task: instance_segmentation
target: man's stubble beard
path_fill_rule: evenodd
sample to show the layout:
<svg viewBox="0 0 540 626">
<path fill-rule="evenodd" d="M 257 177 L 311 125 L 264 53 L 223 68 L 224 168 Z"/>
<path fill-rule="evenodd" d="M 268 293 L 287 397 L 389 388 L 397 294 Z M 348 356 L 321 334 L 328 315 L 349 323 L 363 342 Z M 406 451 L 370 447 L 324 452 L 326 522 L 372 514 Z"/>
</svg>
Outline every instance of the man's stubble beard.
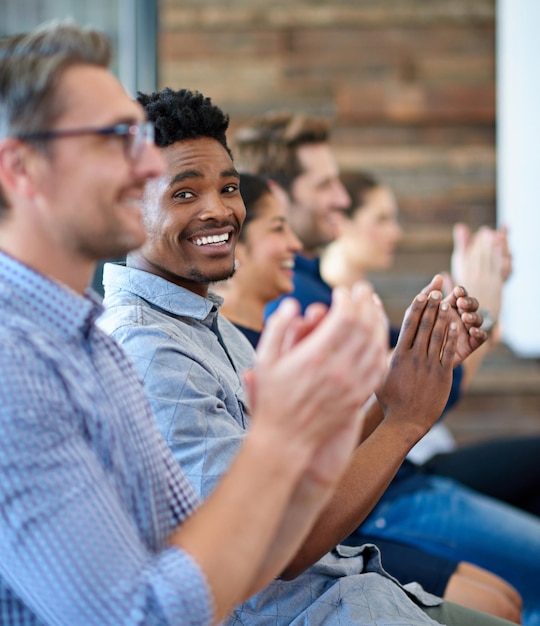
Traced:
<svg viewBox="0 0 540 626">
<path fill-rule="evenodd" d="M 195 268 L 191 269 L 187 278 L 192 281 L 196 283 L 207 285 L 212 283 L 226 280 L 230 278 L 234 275 L 235 271 L 234 264 L 231 264 L 230 269 L 225 271 L 213 273 L 211 275 L 207 272 L 202 272 Z"/>
</svg>

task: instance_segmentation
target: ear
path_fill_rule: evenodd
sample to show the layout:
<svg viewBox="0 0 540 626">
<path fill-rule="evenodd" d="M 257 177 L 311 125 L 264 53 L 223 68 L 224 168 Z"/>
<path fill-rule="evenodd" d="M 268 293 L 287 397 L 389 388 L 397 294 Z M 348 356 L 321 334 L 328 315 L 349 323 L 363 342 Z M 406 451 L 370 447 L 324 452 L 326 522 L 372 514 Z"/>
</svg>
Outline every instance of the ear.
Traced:
<svg viewBox="0 0 540 626">
<path fill-rule="evenodd" d="M 35 189 L 32 163 L 35 159 L 37 155 L 28 145 L 15 138 L 8 137 L 0 141 L 0 184 L 5 194 L 7 199 L 17 196 L 21 197 L 30 198 L 35 195 Z"/>
</svg>

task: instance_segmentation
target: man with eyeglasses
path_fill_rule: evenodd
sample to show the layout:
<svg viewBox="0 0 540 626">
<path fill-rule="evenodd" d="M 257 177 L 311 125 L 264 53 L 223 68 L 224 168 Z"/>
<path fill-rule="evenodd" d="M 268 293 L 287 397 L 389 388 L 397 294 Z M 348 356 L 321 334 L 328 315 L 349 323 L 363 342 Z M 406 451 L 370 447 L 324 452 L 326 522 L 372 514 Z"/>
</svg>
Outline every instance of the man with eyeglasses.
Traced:
<svg viewBox="0 0 540 626">
<path fill-rule="evenodd" d="M 122 139 L 126 157 L 135 161 L 146 143 L 153 143 L 154 126 L 150 123 L 144 121 L 133 124 L 123 123 L 103 128 L 93 128 L 58 130 L 39 131 L 22 133 L 17 137 L 21 140 L 38 144 L 57 139 L 90 135 Z M 103 295 L 102 280 L 103 265 L 105 261 L 121 261 L 124 257 L 108 257 L 97 264 L 91 283 L 92 289 L 102 296 Z"/>
<path fill-rule="evenodd" d="M 146 241 L 140 210 L 147 180 L 162 176 L 164 162 L 152 142 L 152 131 L 140 106 L 131 99 L 108 70 L 110 45 L 100 33 L 58 23 L 0 44 L 0 420 L 0 622 L 5 625 L 52 624 L 116 625 L 123 624 L 211 624 L 222 620 L 237 605 L 276 577 L 295 553 L 330 495 L 350 456 L 360 426 L 350 409 L 361 406 L 384 372 L 384 333 L 380 312 L 367 288 L 352 294 L 339 290 L 329 314 L 304 320 L 292 304 L 282 308 L 271 325 L 257 367 L 246 375 L 253 395 L 253 426 L 228 473 L 203 504 L 197 497 L 158 432 L 137 374 L 121 349 L 94 325 L 103 308 L 86 288 L 98 260 L 126 254 Z M 361 319 L 354 311 L 359 305 L 365 312 Z"/>
<path fill-rule="evenodd" d="M 154 128 L 152 122 L 142 121 L 134 123 L 121 123 L 106 127 L 100 128 L 82 128 L 24 132 L 15 136 L 22 141 L 39 143 L 57 139 L 86 136 L 119 137 L 122 141 L 125 155 L 128 160 L 135 161 L 139 159 L 146 143 L 151 145 L 154 141 Z"/>
</svg>

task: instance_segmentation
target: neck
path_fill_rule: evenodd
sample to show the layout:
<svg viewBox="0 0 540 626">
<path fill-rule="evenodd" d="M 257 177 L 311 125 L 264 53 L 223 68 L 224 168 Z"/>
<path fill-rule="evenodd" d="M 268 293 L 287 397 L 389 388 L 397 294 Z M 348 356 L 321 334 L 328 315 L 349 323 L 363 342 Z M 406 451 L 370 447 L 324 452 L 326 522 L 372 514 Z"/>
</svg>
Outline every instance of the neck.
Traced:
<svg viewBox="0 0 540 626">
<path fill-rule="evenodd" d="M 126 265 L 132 268 L 141 270 L 158 276 L 166 280 L 190 291 L 202 297 L 206 298 L 208 294 L 208 284 L 190 280 L 178 276 L 168 271 L 164 268 L 155 264 L 150 261 L 138 250 L 128 254 L 126 261 Z"/>
<path fill-rule="evenodd" d="M 224 302 L 220 310 L 221 314 L 234 323 L 257 331 L 262 331 L 264 324 L 264 311 L 266 303 L 257 298 L 250 289 L 243 289 L 233 278 L 214 287 L 214 290 L 224 298 Z"/>
<path fill-rule="evenodd" d="M 0 249 L 12 257 L 36 271 L 65 286 L 79 294 L 83 294 L 89 285 L 96 267 L 96 263 L 67 253 L 59 247 L 48 245 L 30 233 L 22 237 L 17 237 L 17 233 L 1 232 L 0 237 Z"/>
<path fill-rule="evenodd" d="M 300 253 L 300 254 L 306 258 L 311 259 L 316 259 L 316 258 L 321 256 L 325 248 L 321 246 L 322 247 L 307 249 L 309 248 L 303 247 L 302 249 Z"/>
<path fill-rule="evenodd" d="M 320 269 L 323 279 L 332 287 L 342 286 L 350 288 L 358 281 L 365 279 L 366 273 L 361 268 L 353 267 L 351 263 L 346 260 L 344 252 L 338 240 L 327 246 L 321 257 Z"/>
</svg>

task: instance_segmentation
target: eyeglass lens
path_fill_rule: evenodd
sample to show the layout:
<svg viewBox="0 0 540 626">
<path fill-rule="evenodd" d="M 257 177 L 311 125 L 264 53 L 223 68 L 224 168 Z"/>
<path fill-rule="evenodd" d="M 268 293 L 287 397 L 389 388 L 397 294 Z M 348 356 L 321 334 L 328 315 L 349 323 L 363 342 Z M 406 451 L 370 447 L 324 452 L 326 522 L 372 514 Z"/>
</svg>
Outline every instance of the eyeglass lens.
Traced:
<svg viewBox="0 0 540 626">
<path fill-rule="evenodd" d="M 145 144 L 148 145 L 154 143 L 154 128 L 152 123 L 148 122 L 140 122 L 129 127 L 128 132 L 125 136 L 126 148 L 126 154 L 130 159 L 135 160 L 139 157 Z"/>
</svg>

